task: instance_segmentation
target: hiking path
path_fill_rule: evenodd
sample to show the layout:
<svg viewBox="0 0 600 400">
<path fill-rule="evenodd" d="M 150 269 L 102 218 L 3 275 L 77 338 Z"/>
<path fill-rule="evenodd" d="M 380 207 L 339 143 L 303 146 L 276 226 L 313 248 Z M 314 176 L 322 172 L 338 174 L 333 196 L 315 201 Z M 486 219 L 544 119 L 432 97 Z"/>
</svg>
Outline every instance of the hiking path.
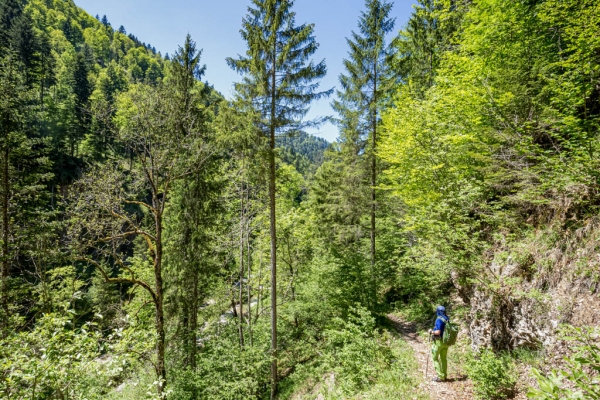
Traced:
<svg viewBox="0 0 600 400">
<path fill-rule="evenodd" d="M 469 400 L 474 399 L 472 383 L 465 374 L 455 373 L 453 367 L 449 360 L 448 369 L 448 379 L 444 382 L 433 382 L 432 379 L 436 376 L 431 358 L 430 351 L 431 345 L 419 335 L 419 329 L 416 324 L 403 321 L 396 315 L 390 314 L 388 318 L 395 329 L 401 336 L 412 348 L 419 365 L 419 371 L 421 378 L 420 389 L 429 394 L 431 400 Z"/>
</svg>

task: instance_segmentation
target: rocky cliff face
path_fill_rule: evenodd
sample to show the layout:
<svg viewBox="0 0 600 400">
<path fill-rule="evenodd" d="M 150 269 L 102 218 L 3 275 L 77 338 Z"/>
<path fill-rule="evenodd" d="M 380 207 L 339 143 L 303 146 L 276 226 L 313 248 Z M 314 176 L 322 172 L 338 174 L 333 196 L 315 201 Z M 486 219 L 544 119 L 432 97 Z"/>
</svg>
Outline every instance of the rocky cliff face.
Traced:
<svg viewBox="0 0 600 400">
<path fill-rule="evenodd" d="M 457 285 L 459 295 L 470 307 L 468 322 L 473 349 L 489 347 L 494 349 L 543 348 L 551 352 L 557 344 L 557 334 L 561 323 L 576 326 L 597 326 L 600 322 L 600 296 L 598 292 L 600 276 L 600 219 L 594 218 L 575 231 L 561 230 L 555 226 L 541 230 L 519 242 L 496 248 L 489 264 L 484 267 L 485 273 L 471 281 L 470 285 Z"/>
</svg>

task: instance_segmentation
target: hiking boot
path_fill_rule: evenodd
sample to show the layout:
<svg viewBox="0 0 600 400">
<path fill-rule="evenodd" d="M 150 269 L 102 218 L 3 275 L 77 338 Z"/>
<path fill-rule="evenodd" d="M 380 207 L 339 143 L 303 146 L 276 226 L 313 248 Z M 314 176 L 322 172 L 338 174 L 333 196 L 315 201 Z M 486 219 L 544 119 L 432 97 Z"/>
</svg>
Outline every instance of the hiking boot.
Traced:
<svg viewBox="0 0 600 400">
<path fill-rule="evenodd" d="M 440 377 L 436 377 L 431 380 L 434 382 L 445 382 L 445 379 L 439 378 Z"/>
</svg>

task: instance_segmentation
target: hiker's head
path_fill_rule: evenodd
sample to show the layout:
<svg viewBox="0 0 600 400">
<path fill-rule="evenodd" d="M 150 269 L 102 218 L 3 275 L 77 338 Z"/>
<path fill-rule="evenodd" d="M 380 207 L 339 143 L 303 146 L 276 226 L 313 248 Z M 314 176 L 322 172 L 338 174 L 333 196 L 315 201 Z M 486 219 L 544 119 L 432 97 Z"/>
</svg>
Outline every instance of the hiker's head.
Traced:
<svg viewBox="0 0 600 400">
<path fill-rule="evenodd" d="M 436 310 L 436 314 L 439 316 L 446 316 L 446 308 L 443 306 L 438 306 Z"/>
</svg>

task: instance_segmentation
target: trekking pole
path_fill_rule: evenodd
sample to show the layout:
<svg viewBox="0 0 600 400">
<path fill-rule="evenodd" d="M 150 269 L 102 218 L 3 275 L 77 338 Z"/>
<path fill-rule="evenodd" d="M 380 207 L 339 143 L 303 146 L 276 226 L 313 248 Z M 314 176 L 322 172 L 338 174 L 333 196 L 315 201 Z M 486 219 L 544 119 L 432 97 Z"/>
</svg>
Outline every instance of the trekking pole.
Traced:
<svg viewBox="0 0 600 400">
<path fill-rule="evenodd" d="M 427 362 L 426 365 L 426 373 L 425 378 L 427 381 L 428 377 L 428 367 L 430 355 L 426 353 Z M 429 332 L 428 338 L 428 342 L 429 346 L 427 347 L 430 348 L 431 346 L 431 333 Z"/>
</svg>

